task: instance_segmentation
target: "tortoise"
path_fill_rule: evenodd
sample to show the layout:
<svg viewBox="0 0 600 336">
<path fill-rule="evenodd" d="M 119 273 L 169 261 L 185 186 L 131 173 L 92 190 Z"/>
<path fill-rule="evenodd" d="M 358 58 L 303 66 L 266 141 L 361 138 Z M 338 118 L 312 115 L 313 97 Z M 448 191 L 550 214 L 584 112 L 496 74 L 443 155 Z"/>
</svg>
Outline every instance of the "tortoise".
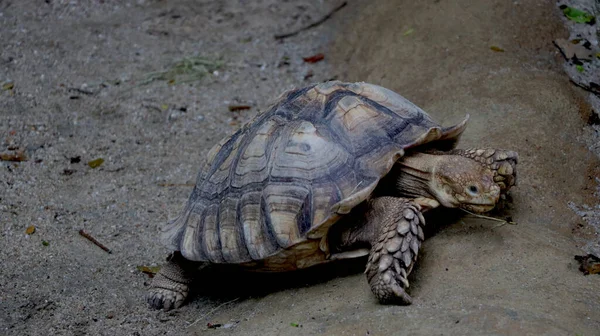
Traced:
<svg viewBox="0 0 600 336">
<path fill-rule="evenodd" d="M 331 81 L 285 92 L 267 111 L 258 115 L 232 135 L 223 139 L 211 149 L 186 206 L 179 216 L 161 229 L 162 240 L 172 252 L 164 265 L 154 278 L 147 296 L 148 303 L 154 308 L 167 310 L 181 306 L 187 297 L 194 272 L 210 264 L 236 264 L 256 271 L 275 272 L 296 270 L 339 259 L 368 256 L 365 273 L 373 293 L 381 303 L 409 304 L 413 301 L 406 291 L 409 286 L 407 278 L 415 264 L 424 236 L 424 212 L 437 207 L 460 208 L 480 213 L 491 210 L 516 182 L 517 153 L 509 150 L 490 149 L 455 149 L 458 139 L 466 128 L 468 117 L 452 127 L 441 127 L 424 111 L 395 92 L 373 84 Z"/>
</svg>

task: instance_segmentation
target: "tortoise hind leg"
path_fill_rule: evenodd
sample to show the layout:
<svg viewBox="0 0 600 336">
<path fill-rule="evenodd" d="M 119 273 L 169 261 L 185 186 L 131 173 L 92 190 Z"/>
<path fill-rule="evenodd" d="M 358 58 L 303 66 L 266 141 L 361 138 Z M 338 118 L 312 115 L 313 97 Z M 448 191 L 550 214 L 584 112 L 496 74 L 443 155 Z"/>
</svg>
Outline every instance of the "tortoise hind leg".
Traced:
<svg viewBox="0 0 600 336">
<path fill-rule="evenodd" d="M 193 271 L 197 269 L 192 263 L 184 258 L 180 252 L 175 252 L 167 258 L 167 263 L 161 267 L 160 271 L 154 277 L 146 298 L 150 306 L 155 309 L 163 309 L 167 311 L 174 308 L 179 308 L 185 301 L 189 293 L 189 287 L 192 281 Z"/>
<path fill-rule="evenodd" d="M 425 222 L 421 212 L 421 206 L 409 199 L 392 197 L 380 197 L 370 201 L 370 208 L 367 214 L 367 221 L 366 226 L 375 228 L 371 244 L 371 249 L 365 272 L 372 290 L 381 303 L 411 304 L 412 298 L 405 292 L 409 285 L 407 278 L 416 262 L 419 249 L 424 238 L 423 229 Z"/>
</svg>

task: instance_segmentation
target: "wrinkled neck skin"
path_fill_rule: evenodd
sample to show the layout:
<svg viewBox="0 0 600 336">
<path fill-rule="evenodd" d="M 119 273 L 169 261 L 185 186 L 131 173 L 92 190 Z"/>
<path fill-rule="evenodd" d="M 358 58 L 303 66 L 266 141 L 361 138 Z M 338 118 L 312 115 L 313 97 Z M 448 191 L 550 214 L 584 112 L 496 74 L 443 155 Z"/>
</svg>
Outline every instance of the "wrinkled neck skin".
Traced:
<svg viewBox="0 0 600 336">
<path fill-rule="evenodd" d="M 398 176 L 396 176 L 396 189 L 401 197 L 405 197 L 413 199 L 423 198 L 438 201 L 433 185 L 434 181 L 435 168 L 439 163 L 440 159 L 440 155 L 435 155 L 419 153 L 412 153 L 405 156 L 397 163 L 399 170 Z"/>
</svg>

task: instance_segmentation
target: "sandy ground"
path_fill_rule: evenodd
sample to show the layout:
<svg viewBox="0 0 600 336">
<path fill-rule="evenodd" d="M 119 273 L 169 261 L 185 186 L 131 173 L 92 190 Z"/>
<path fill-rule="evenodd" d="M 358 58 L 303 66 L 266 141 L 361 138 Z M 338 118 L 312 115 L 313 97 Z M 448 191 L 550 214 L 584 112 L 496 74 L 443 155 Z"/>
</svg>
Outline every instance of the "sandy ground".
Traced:
<svg viewBox="0 0 600 336">
<path fill-rule="evenodd" d="M 0 162 L 0 335 L 193 335 L 198 334 L 277 335 L 320 334 L 331 335 L 442 334 L 597 335 L 600 328 L 600 276 L 582 276 L 572 256 L 590 251 L 599 238 L 594 228 L 568 206 L 595 208 L 599 160 L 584 141 L 590 109 L 581 90 L 570 84 L 552 40 L 569 36 L 552 1 L 352 1 L 325 24 L 279 42 L 272 35 L 297 29 L 321 17 L 340 2 L 294 1 L 0 1 L 0 151 L 13 153 L 23 147 L 27 162 Z M 414 305 L 407 307 L 383 306 L 376 303 L 361 272 L 364 259 L 287 275 L 250 275 L 227 269 L 208 271 L 190 304 L 168 313 L 148 309 L 143 299 L 150 278 L 135 267 L 160 265 L 167 252 L 158 242 L 157 228 L 178 213 L 190 193 L 198 169 L 210 146 L 261 110 L 284 89 L 334 78 L 349 81 L 369 81 L 395 90 L 430 112 L 440 123 L 451 124 L 469 112 L 473 118 L 461 145 L 505 147 L 520 152 L 519 185 L 513 192 L 513 202 L 504 215 L 512 217 L 519 225 L 498 227 L 493 223 L 472 218 L 430 218 L 432 236 L 425 242 L 419 262 L 410 279 Z M 172 68 L 172 64 L 198 56 L 210 60 L 207 72 L 198 80 L 182 84 L 183 76 L 164 80 L 147 74 Z M 113 250 L 110 255 L 77 234 L 81 228 Z M 326 60 L 310 65 L 301 58 L 323 52 Z M 250 110 L 230 112 L 229 105 L 250 105 Z M 87 162 L 100 158 L 105 162 L 93 169 Z M 217 329 L 207 329 L 207 323 L 223 325 Z M 25 234 L 33 224 L 35 233 Z"/>
</svg>

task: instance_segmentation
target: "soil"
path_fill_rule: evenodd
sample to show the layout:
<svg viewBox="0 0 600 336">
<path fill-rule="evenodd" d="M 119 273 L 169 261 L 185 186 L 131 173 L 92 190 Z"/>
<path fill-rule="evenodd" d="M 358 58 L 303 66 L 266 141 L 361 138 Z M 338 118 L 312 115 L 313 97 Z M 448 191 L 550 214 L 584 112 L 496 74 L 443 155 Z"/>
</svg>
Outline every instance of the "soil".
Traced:
<svg viewBox="0 0 600 336">
<path fill-rule="evenodd" d="M 579 214 L 598 215 L 597 183 L 599 160 L 585 140 L 593 130 L 587 123 L 591 109 L 581 89 L 571 84 L 562 67 L 563 59 L 551 41 L 569 36 L 554 3 L 543 1 L 351 1 L 323 24 L 279 41 L 273 35 L 293 31 L 321 18 L 340 3 L 331 1 L 60 1 L 0 1 L 0 152 L 26 161 L 0 161 L 0 334 L 7 335 L 297 335 L 384 335 L 388 334 L 459 335 L 595 335 L 600 329 L 600 275 L 583 276 L 573 256 L 597 252 L 598 231 Z M 365 259 L 346 261 L 290 274 L 258 275 L 227 268 L 209 269 L 198 282 L 195 295 L 185 307 L 168 312 L 150 310 L 143 299 L 151 278 L 136 267 L 161 265 L 168 251 L 159 244 L 157 228 L 178 213 L 187 200 L 200 165 L 211 146 L 265 108 L 284 90 L 336 78 L 345 81 L 366 81 L 395 90 L 448 126 L 470 113 L 471 122 L 460 147 L 496 147 L 516 150 L 520 154 L 518 186 L 512 190 L 512 201 L 500 216 L 511 217 L 518 225 L 503 225 L 450 212 L 427 217 L 432 230 L 410 279 L 412 306 L 389 306 L 377 304 L 362 273 Z M 79 234 L 81 228 L 111 250 L 109 254 Z M 302 59 L 323 52 L 325 59 L 309 64 Z M 174 65 L 187 66 L 181 75 L 173 76 Z"/>
</svg>

